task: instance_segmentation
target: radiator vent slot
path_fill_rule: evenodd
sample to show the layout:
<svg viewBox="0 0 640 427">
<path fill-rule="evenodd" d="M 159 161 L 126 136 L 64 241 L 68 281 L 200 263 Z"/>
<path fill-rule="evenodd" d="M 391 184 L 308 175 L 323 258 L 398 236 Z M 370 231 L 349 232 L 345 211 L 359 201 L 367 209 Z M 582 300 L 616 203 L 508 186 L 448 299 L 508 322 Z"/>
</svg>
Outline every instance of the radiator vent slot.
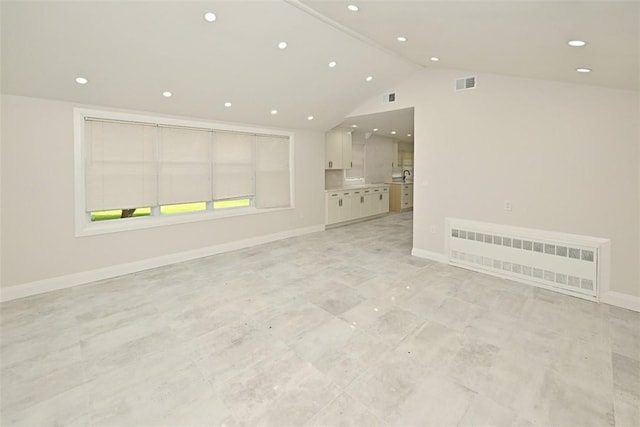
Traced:
<svg viewBox="0 0 640 427">
<path fill-rule="evenodd" d="M 470 77 L 462 78 L 456 80 L 455 83 L 455 87 L 456 91 L 463 90 L 472 89 L 476 87 L 476 79 L 475 75 Z"/>
<path fill-rule="evenodd" d="M 447 218 L 447 229 L 448 254 L 450 264 L 538 286 L 591 300 L 597 301 L 599 285 L 598 276 L 600 268 L 599 263 L 602 244 L 609 242 L 604 239 L 513 227 Z"/>
</svg>

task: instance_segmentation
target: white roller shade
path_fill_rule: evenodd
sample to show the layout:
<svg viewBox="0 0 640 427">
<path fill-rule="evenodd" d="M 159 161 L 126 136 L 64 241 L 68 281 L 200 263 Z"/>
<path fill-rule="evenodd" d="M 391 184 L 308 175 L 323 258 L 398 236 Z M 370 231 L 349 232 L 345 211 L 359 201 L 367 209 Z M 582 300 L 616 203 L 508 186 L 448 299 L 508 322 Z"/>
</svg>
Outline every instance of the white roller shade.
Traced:
<svg viewBox="0 0 640 427">
<path fill-rule="evenodd" d="M 214 141 L 214 198 L 218 200 L 238 197 L 251 196 L 255 195 L 254 174 L 255 144 L 256 136 L 247 134 L 226 132 L 216 132 Z"/>
<path fill-rule="evenodd" d="M 159 173 L 158 177 L 159 185 L 159 192 L 158 203 L 162 205 L 208 201 L 212 200 L 211 177 L 212 131 L 206 130 L 166 127 L 160 127 Z"/>
<path fill-rule="evenodd" d="M 157 127 L 141 124 L 97 121 L 85 120 L 86 155 L 85 159 L 86 175 L 86 211 L 94 211 L 138 208 L 156 205 L 157 195 L 156 164 L 155 142 Z"/>
<path fill-rule="evenodd" d="M 289 138 L 285 137 L 278 137 L 258 136 L 256 144 L 257 150 L 256 183 L 256 208 L 265 208 L 286 207 L 290 206 L 290 161 Z"/>
</svg>

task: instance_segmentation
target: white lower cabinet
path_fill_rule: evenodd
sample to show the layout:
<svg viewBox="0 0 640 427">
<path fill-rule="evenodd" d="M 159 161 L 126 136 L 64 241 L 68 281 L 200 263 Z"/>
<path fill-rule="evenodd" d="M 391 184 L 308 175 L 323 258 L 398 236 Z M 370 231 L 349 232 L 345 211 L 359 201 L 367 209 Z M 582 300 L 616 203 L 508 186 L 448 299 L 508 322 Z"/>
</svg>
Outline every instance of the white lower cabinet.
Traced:
<svg viewBox="0 0 640 427">
<path fill-rule="evenodd" d="M 389 187 L 383 187 L 381 190 L 378 206 L 378 213 L 388 213 L 389 211 Z"/>
<path fill-rule="evenodd" d="M 339 191 L 327 193 L 326 204 L 326 223 L 330 224 L 342 222 L 351 220 L 352 214 L 352 196 L 351 192 Z"/>
<path fill-rule="evenodd" d="M 368 187 L 351 190 L 338 190 L 326 192 L 326 224 L 329 225 L 368 217 L 389 212 L 389 191 L 388 187 L 376 187 Z"/>
<path fill-rule="evenodd" d="M 359 218 L 363 216 L 364 198 L 364 194 L 362 190 L 356 190 L 358 191 L 353 191 L 352 195 L 351 206 L 351 219 L 355 219 Z"/>
<path fill-rule="evenodd" d="M 340 221 L 341 211 L 341 207 L 342 203 L 337 193 L 333 193 L 331 194 L 327 194 L 326 199 L 326 223 L 329 224 L 335 223 Z"/>
<path fill-rule="evenodd" d="M 364 202 L 363 212 L 363 216 L 369 216 L 377 214 L 378 194 L 373 192 L 373 188 L 365 191 Z"/>
</svg>

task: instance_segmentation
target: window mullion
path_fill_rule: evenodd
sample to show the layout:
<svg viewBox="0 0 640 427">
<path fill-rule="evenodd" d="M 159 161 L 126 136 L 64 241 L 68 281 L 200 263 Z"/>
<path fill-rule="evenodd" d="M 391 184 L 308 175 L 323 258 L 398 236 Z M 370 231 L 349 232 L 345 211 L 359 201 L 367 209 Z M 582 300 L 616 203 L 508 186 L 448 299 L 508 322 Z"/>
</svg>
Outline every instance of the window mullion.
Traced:
<svg viewBox="0 0 640 427">
<path fill-rule="evenodd" d="M 159 196 L 160 194 L 160 150 L 162 149 L 161 132 L 160 127 L 156 125 L 156 133 L 155 156 L 155 168 L 156 190 L 156 201 L 155 206 L 151 206 L 151 216 L 160 216 Z"/>
<path fill-rule="evenodd" d="M 210 145 L 211 143 L 210 157 L 209 162 L 210 160 L 210 178 L 211 194 L 212 200 L 207 203 L 207 210 L 214 211 L 214 201 L 216 200 L 215 187 L 215 171 L 216 173 L 215 164 L 216 157 L 215 153 L 217 140 L 216 139 L 216 133 L 212 131 L 211 136 L 211 140 Z"/>
</svg>

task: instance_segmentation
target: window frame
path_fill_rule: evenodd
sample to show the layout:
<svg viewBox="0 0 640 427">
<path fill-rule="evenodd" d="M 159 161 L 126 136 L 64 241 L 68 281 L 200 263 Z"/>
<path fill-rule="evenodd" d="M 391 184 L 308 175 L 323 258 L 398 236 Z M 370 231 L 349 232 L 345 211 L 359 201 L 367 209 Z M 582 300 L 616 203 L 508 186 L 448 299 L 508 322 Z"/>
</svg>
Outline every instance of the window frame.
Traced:
<svg viewBox="0 0 640 427">
<path fill-rule="evenodd" d="M 179 224 L 250 215 L 257 215 L 280 211 L 295 209 L 295 165 L 294 158 L 295 132 L 256 127 L 225 124 L 213 122 L 173 118 L 166 116 L 156 116 L 86 108 L 73 108 L 74 132 L 74 210 L 75 236 L 80 237 L 135 230 Z M 91 213 L 86 211 L 86 175 L 85 160 L 86 154 L 85 137 L 85 117 L 107 120 L 112 120 L 155 124 L 160 125 L 196 128 L 218 131 L 237 132 L 289 138 L 289 206 L 274 208 L 255 208 L 255 194 L 250 197 L 252 203 L 247 207 L 213 209 L 213 201 L 207 204 L 207 210 L 167 215 L 161 215 L 159 205 L 151 208 L 151 215 L 100 221 L 91 221 Z"/>
</svg>

